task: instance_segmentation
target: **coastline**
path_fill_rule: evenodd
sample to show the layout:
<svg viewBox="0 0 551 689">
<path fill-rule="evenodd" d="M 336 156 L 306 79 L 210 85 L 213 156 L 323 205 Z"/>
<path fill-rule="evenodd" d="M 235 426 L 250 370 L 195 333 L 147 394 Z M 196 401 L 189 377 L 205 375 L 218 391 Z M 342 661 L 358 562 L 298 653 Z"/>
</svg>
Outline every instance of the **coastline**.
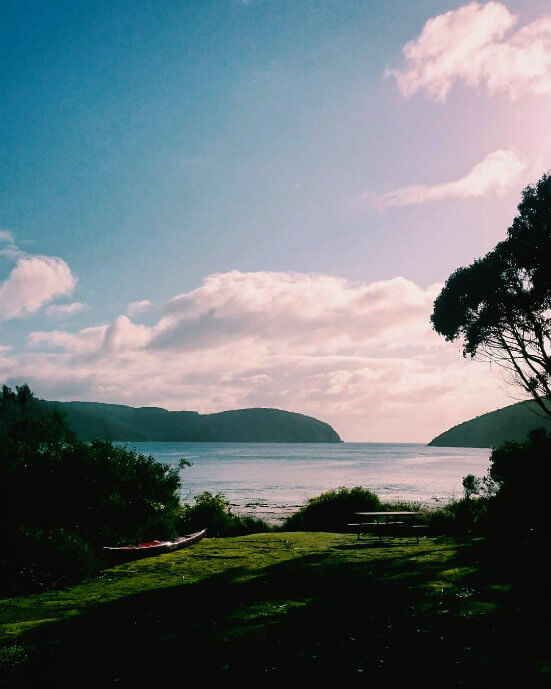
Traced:
<svg viewBox="0 0 551 689">
<path fill-rule="evenodd" d="M 239 503 L 230 500 L 230 507 L 233 513 L 237 516 L 245 517 L 249 516 L 261 519 L 271 526 L 280 526 L 286 518 L 295 513 L 306 505 L 306 500 L 303 502 L 284 505 L 258 501 Z M 423 501 L 405 500 L 398 498 L 392 499 L 388 499 L 383 496 L 382 502 L 403 502 L 410 503 L 425 509 L 435 509 L 443 506 L 453 501 L 456 497 L 435 497 L 428 501 Z M 185 502 L 191 503 L 192 499 Z"/>
<path fill-rule="evenodd" d="M 261 518 L 272 524 L 277 524 L 304 505 L 308 500 L 328 490 L 361 486 L 375 492 L 383 502 L 411 502 L 435 508 L 462 495 L 462 479 L 466 474 L 483 475 L 488 467 L 489 451 L 484 449 L 428 447 L 420 444 L 378 444 L 372 443 L 306 444 L 194 443 L 132 443 L 127 446 L 145 454 L 151 454 L 159 460 L 175 467 L 183 456 L 191 462 L 191 466 L 181 470 L 180 477 L 182 485 L 180 493 L 183 502 L 192 503 L 194 497 L 206 491 L 224 496 L 236 514 Z"/>
</svg>

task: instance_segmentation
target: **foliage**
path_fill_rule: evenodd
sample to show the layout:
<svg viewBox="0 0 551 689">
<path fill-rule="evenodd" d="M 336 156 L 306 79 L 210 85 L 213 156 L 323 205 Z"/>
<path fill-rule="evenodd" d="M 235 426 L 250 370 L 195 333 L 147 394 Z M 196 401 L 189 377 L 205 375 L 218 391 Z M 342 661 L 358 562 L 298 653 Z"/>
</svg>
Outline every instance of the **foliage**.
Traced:
<svg viewBox="0 0 551 689">
<path fill-rule="evenodd" d="M 407 511 L 418 512 L 420 513 L 424 511 L 422 507 L 419 503 L 405 500 L 396 500 L 398 501 L 387 502 L 383 502 L 380 507 L 381 511 Z"/>
<path fill-rule="evenodd" d="M 469 496 L 462 499 L 449 503 L 438 509 L 427 511 L 425 515 L 426 520 L 429 525 L 431 534 L 438 535 L 450 535 L 457 536 L 472 533 L 479 534 L 485 532 L 487 524 L 488 514 L 491 499 L 487 497 L 481 497 L 474 499 Z"/>
<path fill-rule="evenodd" d="M 498 489 L 498 486 L 492 476 L 489 473 L 485 476 L 481 477 L 477 477 L 471 474 L 465 476 L 462 481 L 464 492 L 464 496 L 465 500 L 469 500 L 474 496 L 488 498 L 494 497 Z"/>
<path fill-rule="evenodd" d="M 531 432 L 526 442 L 507 442 L 494 449 L 490 457 L 491 463 L 489 474 L 498 487 L 492 514 L 496 530 L 500 526 L 503 531 L 509 534 L 519 534 L 550 537 L 551 533 L 551 518 L 548 507 L 549 489 L 551 478 L 551 436 L 543 428 Z M 522 509 L 526 502 L 526 496 L 530 497 L 528 509 Z"/>
<path fill-rule="evenodd" d="M 524 442 L 508 441 L 494 448 L 490 457 L 491 464 L 486 475 L 482 477 L 468 475 L 463 478 L 464 498 L 427 514 L 433 533 L 458 534 L 472 531 L 488 537 L 492 542 L 522 537 L 538 538 L 551 536 L 551 518 L 547 506 L 549 485 L 551 478 L 551 435 L 543 429 L 535 429 Z"/>
<path fill-rule="evenodd" d="M 148 457 L 97 439 L 89 444 L 77 442 L 59 412 L 42 406 L 26 385 L 17 388 L 15 392 L 4 386 L 0 400 L 0 483 L 2 487 L 0 549 L 0 587 L 58 584 L 91 570 L 100 547 L 175 535 L 181 512 L 178 494 L 180 484 L 178 470 Z"/>
<path fill-rule="evenodd" d="M 544 175 L 536 184 L 525 189 L 515 218 L 506 238 L 484 257 L 467 267 L 459 268 L 449 278 L 435 302 L 431 319 L 435 330 L 449 340 L 462 339 L 464 355 L 475 356 L 479 354 L 505 367 L 511 372 L 514 381 L 533 396 L 541 412 L 551 416 L 551 272 L 548 267 L 551 254 L 551 175 Z"/>
<path fill-rule="evenodd" d="M 249 516 L 242 517 L 233 513 L 230 504 L 221 493 L 215 495 L 206 491 L 194 497 L 194 505 L 183 505 L 181 518 L 178 523 L 181 532 L 193 532 L 207 527 L 209 536 L 234 536 L 269 531 L 270 527 L 262 520 Z"/>
<path fill-rule="evenodd" d="M 17 386 L 15 392 L 4 384 L 0 398 L 0 459 L 11 466 L 22 465 L 29 461 L 33 461 L 37 453 L 45 453 L 58 452 L 65 444 L 74 440 L 74 435 L 65 422 L 63 415 L 57 410 L 48 410 L 41 405 L 27 385 Z"/>
<path fill-rule="evenodd" d="M 358 511 L 376 511 L 382 508 L 379 498 L 372 492 L 360 486 L 350 489 L 343 487 L 325 492 L 316 497 L 309 499 L 305 505 L 285 520 L 282 529 L 296 531 L 300 530 L 337 532 L 345 530 L 346 524 L 354 519 L 354 513 Z"/>
<path fill-rule="evenodd" d="M 1 588 L 10 591 L 25 590 L 31 588 L 56 587 L 81 578 L 89 574 L 97 567 L 98 559 L 90 544 L 76 529 L 30 527 L 21 525 L 1 539 L 2 546 L 6 548 L 6 553 L 1 558 L 3 572 L 0 581 Z"/>
<path fill-rule="evenodd" d="M 478 485 L 479 479 L 471 474 L 469 474 L 464 477 L 462 481 L 462 485 L 464 490 L 464 495 L 465 499 L 470 499 L 471 495 L 478 493 Z"/>
</svg>

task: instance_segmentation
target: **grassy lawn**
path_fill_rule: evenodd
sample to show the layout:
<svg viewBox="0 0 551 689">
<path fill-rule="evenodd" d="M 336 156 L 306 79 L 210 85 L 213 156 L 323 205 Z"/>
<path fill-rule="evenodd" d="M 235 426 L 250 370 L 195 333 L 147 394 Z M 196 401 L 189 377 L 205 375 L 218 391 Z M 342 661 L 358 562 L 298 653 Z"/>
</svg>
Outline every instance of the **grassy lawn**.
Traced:
<svg viewBox="0 0 551 689">
<path fill-rule="evenodd" d="M 253 681 L 266 685 L 304 681 L 322 684 L 369 684 L 374 687 L 512 687 L 549 685 L 549 633 L 542 634 L 538 620 L 537 597 L 534 591 L 519 591 L 518 581 L 505 569 L 482 567 L 483 543 L 424 538 L 419 545 L 399 541 L 381 546 L 374 542 L 356 540 L 355 536 L 320 533 L 272 533 L 225 539 L 208 539 L 185 551 L 115 567 L 90 580 L 66 589 L 0 600 L 0 674 L 6 687 L 50 687 L 167 686 L 192 681 L 231 679 L 248 687 Z"/>
</svg>

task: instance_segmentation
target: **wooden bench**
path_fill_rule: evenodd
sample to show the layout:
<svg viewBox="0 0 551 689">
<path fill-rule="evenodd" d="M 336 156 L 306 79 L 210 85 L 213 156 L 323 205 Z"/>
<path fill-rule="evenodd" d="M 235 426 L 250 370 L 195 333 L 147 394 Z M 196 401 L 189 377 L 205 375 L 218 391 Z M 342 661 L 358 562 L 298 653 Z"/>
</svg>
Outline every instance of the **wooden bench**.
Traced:
<svg viewBox="0 0 551 689">
<path fill-rule="evenodd" d="M 386 523 L 368 522 L 360 522 L 356 523 L 349 523 L 347 526 L 354 529 L 359 540 L 363 534 L 371 534 L 378 537 L 380 543 L 384 536 L 394 538 L 399 537 L 415 537 L 418 544 L 419 542 L 419 537 L 425 535 L 429 527 L 427 524 L 415 524 L 403 522 L 390 522 Z"/>
</svg>

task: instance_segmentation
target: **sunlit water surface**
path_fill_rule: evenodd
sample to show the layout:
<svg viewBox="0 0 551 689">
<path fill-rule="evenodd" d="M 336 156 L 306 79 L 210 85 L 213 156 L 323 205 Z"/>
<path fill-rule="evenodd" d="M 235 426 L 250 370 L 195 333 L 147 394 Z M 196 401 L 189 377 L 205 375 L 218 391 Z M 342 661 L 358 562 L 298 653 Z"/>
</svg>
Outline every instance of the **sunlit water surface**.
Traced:
<svg viewBox="0 0 551 689">
<path fill-rule="evenodd" d="M 223 493 L 238 513 L 254 515 L 275 523 L 305 503 L 307 499 L 327 490 L 341 486 L 351 487 L 361 485 L 375 492 L 384 500 L 415 501 L 434 506 L 462 495 L 462 478 L 467 474 L 483 475 L 488 468 L 489 450 L 474 448 L 441 448 L 415 444 L 350 443 L 330 444 L 191 443 L 126 443 L 143 454 L 149 454 L 166 463 L 177 465 L 179 458 L 190 459 L 192 466 L 182 470 L 182 500 L 190 502 L 196 494 L 206 490 L 216 493 Z"/>
</svg>

